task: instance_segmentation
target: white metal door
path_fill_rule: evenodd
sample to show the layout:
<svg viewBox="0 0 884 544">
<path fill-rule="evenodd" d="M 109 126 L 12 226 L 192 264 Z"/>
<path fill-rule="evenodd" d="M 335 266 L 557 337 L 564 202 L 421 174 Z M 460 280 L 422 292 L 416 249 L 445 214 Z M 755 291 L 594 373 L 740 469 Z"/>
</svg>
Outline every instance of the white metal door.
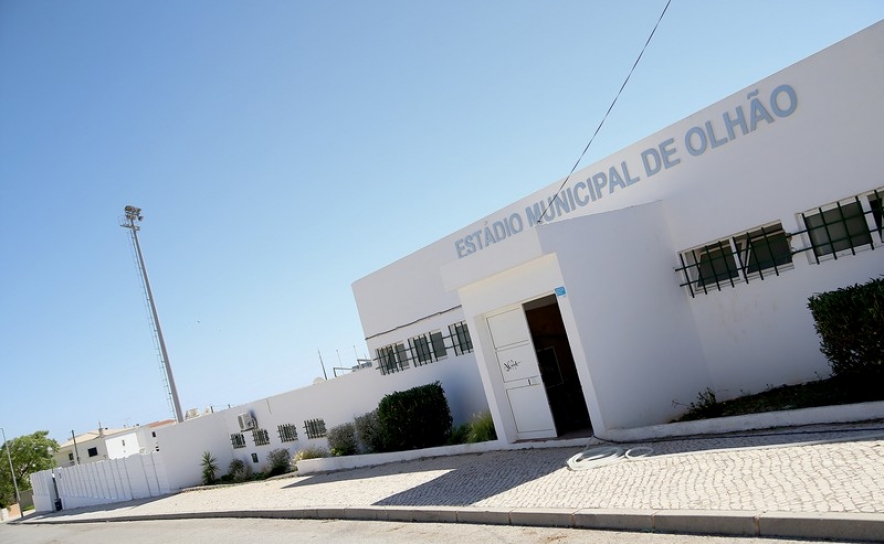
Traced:
<svg viewBox="0 0 884 544">
<path fill-rule="evenodd" d="M 523 311 L 520 307 L 486 318 L 495 352 L 497 364 L 502 378 L 509 406 L 513 414 L 519 439 L 547 438 L 556 436 L 556 431 L 526 319 Z"/>
</svg>

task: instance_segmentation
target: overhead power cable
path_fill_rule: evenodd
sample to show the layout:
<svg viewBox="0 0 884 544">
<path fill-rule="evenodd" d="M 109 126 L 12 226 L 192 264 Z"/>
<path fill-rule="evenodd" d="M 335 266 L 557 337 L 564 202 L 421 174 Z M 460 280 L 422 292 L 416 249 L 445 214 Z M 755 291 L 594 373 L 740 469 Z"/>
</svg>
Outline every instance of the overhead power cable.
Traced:
<svg viewBox="0 0 884 544">
<path fill-rule="evenodd" d="M 672 0 L 668 0 L 639 54 L 605 114 L 593 134 L 589 141 L 568 174 L 544 209 L 537 220 L 537 224 L 541 223 L 544 216 L 570 179 L 589 149 L 630 79 L 655 33 L 667 10 Z"/>
</svg>

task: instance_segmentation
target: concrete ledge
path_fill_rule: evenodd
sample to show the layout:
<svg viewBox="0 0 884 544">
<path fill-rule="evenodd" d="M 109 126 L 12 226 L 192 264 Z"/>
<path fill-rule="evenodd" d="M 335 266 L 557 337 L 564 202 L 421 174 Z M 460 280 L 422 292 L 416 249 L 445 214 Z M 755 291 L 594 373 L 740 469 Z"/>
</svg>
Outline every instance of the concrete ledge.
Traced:
<svg viewBox="0 0 884 544">
<path fill-rule="evenodd" d="M 309 519 L 332 519 L 434 523 L 460 523 L 573 528 L 577 529 L 742 536 L 755 536 L 765 538 L 804 538 L 818 540 L 861 541 L 880 541 L 884 532 L 884 513 L 768 513 L 749 511 L 613 510 L 591 509 L 483 509 L 467 507 L 429 507 L 395 508 L 375 506 L 360 507 L 327 507 L 269 510 L 236 510 L 112 516 L 55 516 L 15 521 L 14 524 L 71 524 L 191 519 L 236 518 Z"/>
<path fill-rule="evenodd" d="M 843 540 L 868 541 L 880 541 L 884 536 L 884 514 L 841 513 L 835 514 L 801 513 L 764 513 L 759 515 L 759 537 L 780 537 Z"/>
<path fill-rule="evenodd" d="M 653 517 L 653 526 L 655 532 L 715 535 L 754 536 L 758 535 L 758 518 L 755 512 L 735 511 L 690 511 L 672 510 L 656 512 Z"/>
<path fill-rule="evenodd" d="M 626 429 L 610 429 L 597 433 L 598 437 L 608 441 L 623 442 L 635 442 L 661 438 L 727 433 L 742 431 L 821 424 L 850 423 L 884 418 L 884 401 L 834 406 L 828 406 L 771 412 L 656 425 L 651 426 Z"/>
<path fill-rule="evenodd" d="M 377 507 L 367 506 L 365 507 L 347 507 L 343 509 L 343 516 L 339 518 L 329 515 L 325 519 L 341 519 L 354 520 L 377 521 L 388 521 L 388 509 L 383 507 Z M 324 512 L 331 514 L 333 509 L 323 509 Z"/>
<path fill-rule="evenodd" d="M 500 525 L 510 525 L 510 509 L 471 509 L 467 507 L 457 511 L 457 519 L 458 523 L 475 524 Z"/>
<path fill-rule="evenodd" d="M 615 530 L 626 531 L 649 532 L 654 530 L 654 511 L 630 510 L 592 509 L 583 509 L 575 512 L 573 516 L 575 528 L 603 530 Z"/>
<path fill-rule="evenodd" d="M 513 525 L 536 526 L 545 527 L 574 527 L 573 514 L 573 510 L 569 509 L 544 509 L 518 508 L 509 511 L 510 523 Z"/>
<path fill-rule="evenodd" d="M 414 507 L 412 508 L 396 508 L 388 509 L 388 521 L 394 521 L 428 523 L 457 523 L 457 509 L 448 507 Z"/>
<path fill-rule="evenodd" d="M 335 457 L 329 457 L 297 461 L 297 475 L 301 476 L 317 473 L 373 466 L 396 462 L 443 456 L 476 453 L 505 449 L 505 444 L 500 440 L 485 442 L 447 446 L 414 450 Z"/>
</svg>

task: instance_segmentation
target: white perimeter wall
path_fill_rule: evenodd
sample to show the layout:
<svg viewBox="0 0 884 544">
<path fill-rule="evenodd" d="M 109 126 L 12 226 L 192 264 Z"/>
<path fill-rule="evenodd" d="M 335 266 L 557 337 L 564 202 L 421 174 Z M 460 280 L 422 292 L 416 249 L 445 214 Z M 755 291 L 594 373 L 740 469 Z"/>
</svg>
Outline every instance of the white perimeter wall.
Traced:
<svg viewBox="0 0 884 544">
<path fill-rule="evenodd" d="M 54 472 L 59 497 L 64 509 L 78 508 L 159 496 L 170 493 L 168 481 L 162 457 L 156 454 L 131 456 L 124 459 L 114 459 L 75 466 L 43 471 L 31 475 L 35 508 L 37 512 L 46 512 L 55 510 L 54 501 L 56 497 L 52 480 Z"/>
<path fill-rule="evenodd" d="M 160 452 L 165 460 L 171 489 L 178 489 L 201 484 L 201 455 L 208 450 L 217 460 L 221 475 L 225 473 L 232 458 L 242 459 L 257 471 L 266 469 L 268 452 L 284 447 L 291 454 L 308 446 L 327 448 L 326 438 L 308 439 L 304 429 L 304 421 L 314 419 L 323 419 L 328 429 L 341 424 L 353 422 L 355 417 L 374 410 L 385 394 L 439 381 L 444 389 L 455 423 L 464 422 L 474 413 L 488 409 L 473 355 L 464 355 L 385 376 L 373 369 L 365 369 L 307 387 L 210 414 L 157 430 Z M 251 431 L 243 432 L 247 447 L 232 449 L 230 435 L 239 431 L 237 415 L 250 412 L 256 419 L 259 427 L 268 431 L 269 445 L 255 446 Z M 284 424 L 294 424 L 298 430 L 298 441 L 282 443 L 276 427 Z M 257 454 L 260 463 L 252 463 L 251 453 Z"/>
</svg>

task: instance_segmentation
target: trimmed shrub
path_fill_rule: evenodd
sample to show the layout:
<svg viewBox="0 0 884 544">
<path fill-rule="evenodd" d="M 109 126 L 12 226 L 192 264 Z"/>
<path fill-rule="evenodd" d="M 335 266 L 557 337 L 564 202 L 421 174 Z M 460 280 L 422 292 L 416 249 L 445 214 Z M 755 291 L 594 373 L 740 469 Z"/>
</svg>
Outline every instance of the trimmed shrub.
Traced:
<svg viewBox="0 0 884 544">
<path fill-rule="evenodd" d="M 859 284 L 811 296 L 808 305 L 815 321 L 815 327 L 821 338 L 820 350 L 828 359 L 834 375 L 857 378 L 870 377 L 879 378 L 884 375 L 884 279 L 877 279 L 864 284 Z"/>
<path fill-rule="evenodd" d="M 270 467 L 267 476 L 273 476 L 283 474 L 291 471 L 291 458 L 287 449 L 279 448 L 270 451 L 267 456 L 267 459 Z"/>
<path fill-rule="evenodd" d="M 327 439 L 331 455 L 336 456 L 340 456 L 353 455 L 358 453 L 358 444 L 355 425 L 352 423 L 346 423 L 331 428 L 327 432 Z"/>
<path fill-rule="evenodd" d="M 449 407 L 440 383 L 435 383 L 417 387 L 405 391 L 392 393 L 383 397 L 378 407 L 378 417 L 383 435 L 384 451 L 398 451 L 439 446 L 446 444 L 451 434 L 452 420 Z"/>
<path fill-rule="evenodd" d="M 369 453 L 384 451 L 383 435 L 378 416 L 377 409 L 356 417 L 354 422 L 356 430 L 357 439 L 362 452 Z"/>
</svg>

